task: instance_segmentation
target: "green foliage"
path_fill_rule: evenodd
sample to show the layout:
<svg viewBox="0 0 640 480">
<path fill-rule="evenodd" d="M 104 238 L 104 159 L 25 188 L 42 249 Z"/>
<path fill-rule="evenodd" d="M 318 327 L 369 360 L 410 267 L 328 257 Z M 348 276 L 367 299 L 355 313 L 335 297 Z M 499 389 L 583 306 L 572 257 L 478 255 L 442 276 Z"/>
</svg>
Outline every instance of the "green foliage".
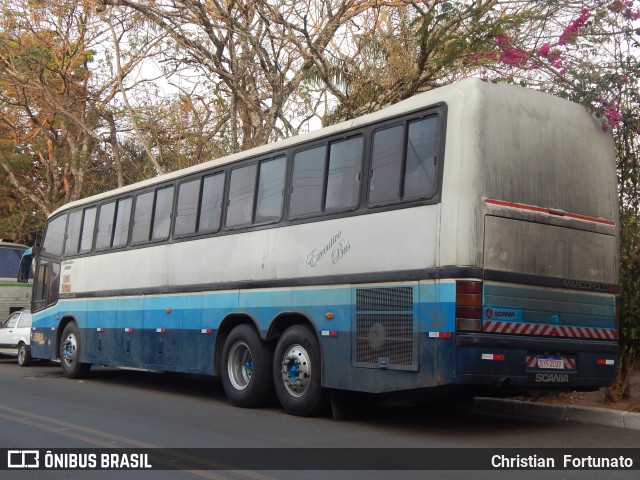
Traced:
<svg viewBox="0 0 640 480">
<path fill-rule="evenodd" d="M 632 355 L 636 358 L 640 352 L 640 220 L 635 211 L 626 208 L 621 215 L 621 259 L 621 317 L 623 321 L 621 327 L 622 344 L 626 345 Z"/>
</svg>

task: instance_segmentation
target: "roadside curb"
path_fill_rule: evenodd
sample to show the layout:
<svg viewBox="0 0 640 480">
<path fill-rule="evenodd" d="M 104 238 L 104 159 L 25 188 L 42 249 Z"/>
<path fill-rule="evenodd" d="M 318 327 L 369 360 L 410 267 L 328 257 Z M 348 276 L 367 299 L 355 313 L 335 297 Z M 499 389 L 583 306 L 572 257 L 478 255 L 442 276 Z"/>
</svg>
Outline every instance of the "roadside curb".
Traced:
<svg viewBox="0 0 640 480">
<path fill-rule="evenodd" d="M 518 400 L 483 397 L 475 397 L 473 407 L 473 413 L 508 415 L 550 420 L 558 422 L 565 421 L 588 424 L 593 424 L 627 429 L 640 430 L 640 413 L 629 412 L 602 408 L 567 405 L 549 404 Z"/>
</svg>

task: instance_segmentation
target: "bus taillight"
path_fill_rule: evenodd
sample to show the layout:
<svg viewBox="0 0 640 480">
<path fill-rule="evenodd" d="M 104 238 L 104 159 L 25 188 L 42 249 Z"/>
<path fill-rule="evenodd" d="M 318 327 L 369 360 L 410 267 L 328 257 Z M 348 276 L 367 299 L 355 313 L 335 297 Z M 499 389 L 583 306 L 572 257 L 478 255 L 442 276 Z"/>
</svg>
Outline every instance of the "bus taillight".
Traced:
<svg viewBox="0 0 640 480">
<path fill-rule="evenodd" d="M 462 281 L 456 281 L 456 331 L 467 331 L 480 332 L 482 321 L 482 281 L 471 281 L 466 280 Z"/>
</svg>

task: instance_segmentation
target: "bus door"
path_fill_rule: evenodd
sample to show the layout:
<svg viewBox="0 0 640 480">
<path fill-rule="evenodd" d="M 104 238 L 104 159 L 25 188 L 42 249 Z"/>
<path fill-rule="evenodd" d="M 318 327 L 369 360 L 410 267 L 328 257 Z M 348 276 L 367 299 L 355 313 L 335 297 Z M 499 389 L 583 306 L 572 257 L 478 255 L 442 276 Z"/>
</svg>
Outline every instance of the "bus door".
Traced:
<svg viewBox="0 0 640 480">
<path fill-rule="evenodd" d="M 57 262 L 45 258 L 39 260 L 34 281 L 34 286 L 32 302 L 32 312 L 38 312 L 52 306 L 57 303 L 59 296 L 59 292 L 61 265 Z M 52 317 L 47 321 L 41 323 L 52 327 L 50 328 L 42 328 L 33 331 L 33 339 L 32 343 L 37 347 L 37 358 L 57 358 L 58 354 L 56 351 L 56 333 L 57 323 L 56 316 L 57 310 L 51 309 L 46 313 L 42 313 L 47 317 Z"/>
</svg>

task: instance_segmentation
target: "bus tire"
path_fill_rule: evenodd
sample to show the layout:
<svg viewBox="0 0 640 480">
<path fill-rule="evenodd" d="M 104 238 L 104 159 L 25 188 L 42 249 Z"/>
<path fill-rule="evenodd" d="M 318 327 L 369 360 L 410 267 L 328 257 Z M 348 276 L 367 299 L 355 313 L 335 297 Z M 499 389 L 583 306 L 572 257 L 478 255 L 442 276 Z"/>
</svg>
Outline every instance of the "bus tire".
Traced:
<svg viewBox="0 0 640 480">
<path fill-rule="evenodd" d="M 223 388 L 228 399 L 235 406 L 245 408 L 251 408 L 264 405 L 271 398 L 273 391 L 273 385 L 271 379 L 271 373 L 272 350 L 267 343 L 262 342 L 254 328 L 245 323 L 234 328 L 226 339 L 223 347 L 221 373 Z"/>
<path fill-rule="evenodd" d="M 329 403 L 329 394 L 321 385 L 321 360 L 319 343 L 313 332 L 307 327 L 300 325 L 294 325 L 286 330 L 280 338 L 275 349 L 273 372 L 274 384 L 277 396 L 283 408 L 290 414 L 300 416 L 315 416 L 327 410 Z"/>
<path fill-rule="evenodd" d="M 60 360 L 63 373 L 67 378 L 74 379 L 86 377 L 91 367 L 90 363 L 82 363 L 78 360 L 81 358 L 82 348 L 80 333 L 76 323 L 71 322 L 64 328 L 60 344 Z"/>
<path fill-rule="evenodd" d="M 29 346 L 24 343 L 20 343 L 18 349 L 18 355 L 17 360 L 19 366 L 24 367 L 31 365 L 32 361 L 31 351 Z"/>
</svg>

